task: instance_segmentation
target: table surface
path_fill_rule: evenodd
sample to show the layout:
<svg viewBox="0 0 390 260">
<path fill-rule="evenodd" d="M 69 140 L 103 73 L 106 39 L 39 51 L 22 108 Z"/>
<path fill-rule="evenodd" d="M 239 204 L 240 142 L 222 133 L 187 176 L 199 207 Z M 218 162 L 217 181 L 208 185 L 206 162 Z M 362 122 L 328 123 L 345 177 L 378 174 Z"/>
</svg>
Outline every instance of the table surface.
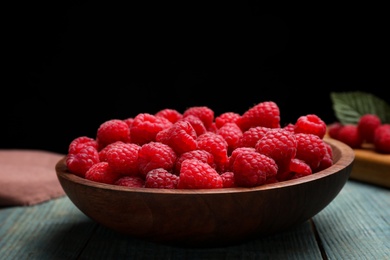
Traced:
<svg viewBox="0 0 390 260">
<path fill-rule="evenodd" d="M 33 206 L 11 207 L 0 208 L 0 259 L 133 259 L 311 259 L 389 259 L 390 253 L 390 189 L 349 179 L 344 187 L 333 201 L 325 208 L 311 219 L 299 225 L 279 233 L 256 239 L 232 246 L 213 248 L 183 248 L 154 243 L 121 235 L 98 224 L 83 214 L 66 196 Z"/>
</svg>

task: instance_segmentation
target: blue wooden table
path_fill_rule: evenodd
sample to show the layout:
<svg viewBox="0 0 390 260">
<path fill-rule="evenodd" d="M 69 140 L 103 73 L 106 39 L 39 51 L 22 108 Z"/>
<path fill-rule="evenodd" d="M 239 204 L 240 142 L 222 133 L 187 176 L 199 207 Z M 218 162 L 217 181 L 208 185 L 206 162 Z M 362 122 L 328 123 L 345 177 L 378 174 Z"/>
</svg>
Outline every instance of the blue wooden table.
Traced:
<svg viewBox="0 0 390 260">
<path fill-rule="evenodd" d="M 103 227 L 91 220 L 75 207 L 67 197 L 63 197 L 32 206 L 22 207 L 6 207 L 0 208 L 0 259 L 40 259 L 196 259 L 351 259 L 390 259 L 390 189 L 349 180 L 334 200 L 323 210 L 311 219 L 300 225 L 286 231 L 232 246 L 216 248 L 182 248 L 153 243 L 125 236 Z"/>
</svg>

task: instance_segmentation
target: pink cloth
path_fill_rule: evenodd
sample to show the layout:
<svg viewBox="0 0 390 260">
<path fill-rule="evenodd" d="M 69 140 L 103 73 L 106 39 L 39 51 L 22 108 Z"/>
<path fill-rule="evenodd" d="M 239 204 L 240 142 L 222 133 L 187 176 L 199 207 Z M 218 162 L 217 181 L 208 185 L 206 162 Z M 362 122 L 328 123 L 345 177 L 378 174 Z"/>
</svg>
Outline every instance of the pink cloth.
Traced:
<svg viewBox="0 0 390 260">
<path fill-rule="evenodd" d="M 58 180 L 55 169 L 56 164 L 64 155 L 46 151 L 36 150 L 27 150 L 9 149 L 11 150 L 2 149 L 0 152 L 0 206 L 27 206 L 36 204 L 66 195 Z"/>
</svg>

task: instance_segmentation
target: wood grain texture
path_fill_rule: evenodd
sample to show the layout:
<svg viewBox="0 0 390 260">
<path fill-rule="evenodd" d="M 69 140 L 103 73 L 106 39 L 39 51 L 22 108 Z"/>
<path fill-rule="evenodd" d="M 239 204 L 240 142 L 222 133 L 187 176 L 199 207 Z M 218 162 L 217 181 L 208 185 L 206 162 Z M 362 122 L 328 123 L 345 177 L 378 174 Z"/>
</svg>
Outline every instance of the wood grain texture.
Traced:
<svg viewBox="0 0 390 260">
<path fill-rule="evenodd" d="M 310 221 L 306 221 L 299 225 L 274 234 L 262 237 L 255 237 L 242 243 L 230 246 L 211 248 L 189 248 L 150 242 L 119 233 L 100 225 L 86 216 L 66 197 L 55 199 L 38 205 L 26 207 L 12 207 L 0 208 L 0 259 L 143 259 L 295 259 L 387 259 L 390 254 L 390 245 L 389 241 L 390 227 L 388 220 L 390 213 L 390 190 L 376 186 L 350 180 L 345 185 L 338 195 L 329 205 L 312 218 L 319 235 L 319 241 L 316 240 Z M 321 255 L 321 247 L 326 255 Z"/>
<path fill-rule="evenodd" d="M 329 259 L 389 259 L 390 253 L 390 224 L 389 220 L 390 212 L 390 190 L 386 188 L 373 185 L 363 185 L 359 182 L 349 181 L 334 201 L 319 214 L 313 218 Z"/>
<path fill-rule="evenodd" d="M 353 179 L 366 182 L 373 184 L 390 188 L 390 154 L 380 154 L 374 151 L 372 146 L 367 145 L 360 149 L 354 149 L 355 155 L 355 161 L 352 170 L 350 178 Z"/>
<path fill-rule="evenodd" d="M 156 242 L 197 247 L 222 246 L 238 243 L 254 236 L 266 235 L 281 231 L 304 222 L 316 214 L 329 204 L 337 195 L 349 177 L 351 171 L 354 154 L 351 148 L 337 140 L 328 140 L 333 150 L 334 164 L 327 169 L 303 178 L 251 188 L 207 189 L 190 190 L 180 189 L 173 190 L 161 189 L 132 188 L 93 182 L 79 177 L 67 171 L 64 158 L 57 163 L 56 168 L 58 178 L 67 195 L 76 206 L 89 217 L 102 225 L 124 234 Z"/>
</svg>

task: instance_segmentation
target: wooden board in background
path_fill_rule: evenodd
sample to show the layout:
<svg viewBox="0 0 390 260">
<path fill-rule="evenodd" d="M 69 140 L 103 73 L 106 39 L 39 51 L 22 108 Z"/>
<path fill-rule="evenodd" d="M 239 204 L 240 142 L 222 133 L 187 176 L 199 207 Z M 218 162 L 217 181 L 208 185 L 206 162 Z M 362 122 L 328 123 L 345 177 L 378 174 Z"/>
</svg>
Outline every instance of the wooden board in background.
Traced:
<svg viewBox="0 0 390 260">
<path fill-rule="evenodd" d="M 372 146 L 368 145 L 364 145 L 362 149 L 354 149 L 355 153 L 355 158 L 350 178 L 353 179 L 373 184 L 390 188 L 390 154 L 381 154 L 374 151 Z"/>
</svg>

